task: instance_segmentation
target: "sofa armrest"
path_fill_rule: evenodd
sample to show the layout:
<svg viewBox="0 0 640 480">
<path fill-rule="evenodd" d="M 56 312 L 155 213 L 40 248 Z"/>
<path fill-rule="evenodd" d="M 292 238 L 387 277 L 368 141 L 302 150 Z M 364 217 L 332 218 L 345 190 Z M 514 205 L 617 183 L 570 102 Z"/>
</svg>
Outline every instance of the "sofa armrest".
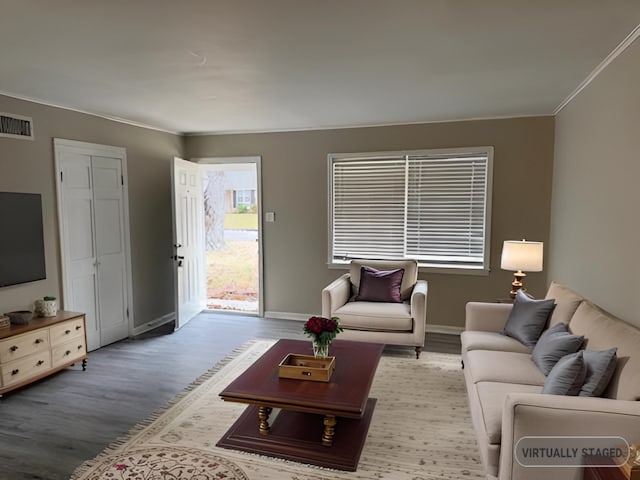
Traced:
<svg viewBox="0 0 640 480">
<path fill-rule="evenodd" d="M 330 318 L 335 310 L 347 303 L 351 295 L 351 288 L 350 275 L 347 273 L 339 277 L 322 290 L 322 317 Z"/>
<path fill-rule="evenodd" d="M 617 400 L 601 398 L 519 393 L 513 393 L 506 396 L 503 409 L 499 480 L 532 480 L 540 478 L 541 470 L 550 476 L 544 478 L 552 478 L 560 480 L 582 479 L 581 467 L 564 467 L 548 468 L 525 467 L 519 464 L 515 457 L 514 447 L 521 438 L 527 436 L 621 436 L 630 444 L 640 442 L 640 402 Z"/>
<path fill-rule="evenodd" d="M 504 303 L 472 302 L 466 303 L 465 330 L 478 331 L 486 331 L 500 333 L 503 329 L 513 306 L 512 304 Z"/>
<path fill-rule="evenodd" d="M 412 292 L 410 299 L 411 315 L 414 320 L 414 332 L 416 336 L 420 336 L 425 339 L 427 303 L 428 283 L 426 280 L 417 280 Z"/>
</svg>

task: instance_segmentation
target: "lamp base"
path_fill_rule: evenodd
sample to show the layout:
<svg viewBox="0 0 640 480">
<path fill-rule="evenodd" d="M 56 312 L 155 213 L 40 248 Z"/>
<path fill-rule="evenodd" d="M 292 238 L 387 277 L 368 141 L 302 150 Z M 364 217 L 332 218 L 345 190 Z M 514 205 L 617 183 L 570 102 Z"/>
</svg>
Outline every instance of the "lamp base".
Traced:
<svg viewBox="0 0 640 480">
<path fill-rule="evenodd" d="M 523 288 L 522 278 L 523 278 L 527 275 L 519 269 L 518 271 L 514 273 L 514 280 L 511 285 L 512 285 L 512 288 L 510 292 L 510 297 L 513 299 L 516 295 L 518 290 L 522 289 L 523 291 L 527 290 Z"/>
</svg>

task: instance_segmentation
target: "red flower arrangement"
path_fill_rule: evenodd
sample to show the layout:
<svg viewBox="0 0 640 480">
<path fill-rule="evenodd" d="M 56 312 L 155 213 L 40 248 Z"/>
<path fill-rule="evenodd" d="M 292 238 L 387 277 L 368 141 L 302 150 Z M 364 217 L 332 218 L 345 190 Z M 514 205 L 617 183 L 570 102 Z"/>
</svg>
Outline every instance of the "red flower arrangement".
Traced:
<svg viewBox="0 0 640 480">
<path fill-rule="evenodd" d="M 343 331 L 339 324 L 339 318 L 337 317 L 328 318 L 316 316 L 312 316 L 304 323 L 304 333 L 312 339 L 314 350 L 314 356 L 327 356 L 329 345 L 338 334 Z"/>
</svg>

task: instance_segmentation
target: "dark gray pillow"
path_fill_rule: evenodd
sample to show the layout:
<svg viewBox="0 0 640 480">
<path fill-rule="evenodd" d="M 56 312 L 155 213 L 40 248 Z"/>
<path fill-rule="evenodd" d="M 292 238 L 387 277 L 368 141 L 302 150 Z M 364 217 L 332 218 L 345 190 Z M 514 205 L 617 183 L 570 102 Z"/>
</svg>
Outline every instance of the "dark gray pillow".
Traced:
<svg viewBox="0 0 640 480">
<path fill-rule="evenodd" d="M 536 300 L 529 297 L 519 289 L 515 298 L 514 304 L 502 333 L 518 340 L 526 346 L 534 346 L 541 334 L 547 322 L 548 317 L 555 305 L 555 299 Z"/>
<path fill-rule="evenodd" d="M 569 354 L 577 352 L 584 342 L 584 337 L 570 334 L 567 325 L 563 323 L 559 323 L 547 330 L 541 335 L 532 352 L 532 359 L 545 376 L 548 375 L 557 362 L 563 357 Z"/>
<path fill-rule="evenodd" d="M 586 371 L 586 367 L 583 356 L 583 350 L 570 354 L 560 359 L 552 369 L 547 378 L 543 387 L 542 394 L 568 395 L 573 396 L 577 396 L 585 379 Z"/>
<path fill-rule="evenodd" d="M 578 396 L 589 396 L 598 397 L 602 395 L 608 385 L 617 366 L 617 348 L 613 348 L 599 351 L 591 350 L 584 350 L 584 359 L 586 366 L 586 377 Z"/>
</svg>

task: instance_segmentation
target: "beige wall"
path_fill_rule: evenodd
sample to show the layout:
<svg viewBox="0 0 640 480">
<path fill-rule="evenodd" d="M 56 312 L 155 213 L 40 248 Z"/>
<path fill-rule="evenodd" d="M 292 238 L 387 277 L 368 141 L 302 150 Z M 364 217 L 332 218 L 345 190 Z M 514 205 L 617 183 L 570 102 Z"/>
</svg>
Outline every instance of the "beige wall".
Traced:
<svg viewBox="0 0 640 480">
<path fill-rule="evenodd" d="M 487 276 L 440 274 L 420 274 L 429 281 L 428 322 L 433 324 L 462 327 L 464 320 L 464 304 L 471 299 L 492 301 L 507 294 L 512 278 L 511 273 L 500 271 L 500 253 L 503 240 L 524 238 L 548 242 L 554 126 L 553 117 L 527 118 L 297 132 L 186 137 L 185 142 L 186 157 L 261 155 L 262 161 L 263 211 L 276 211 L 276 223 L 264 223 L 264 255 L 265 311 L 306 314 L 320 313 L 322 288 L 343 272 L 327 268 L 327 154 L 332 153 L 456 147 L 491 145 L 495 147 L 491 257 L 492 272 Z M 546 277 L 544 272 L 527 276 L 529 291 L 542 297 L 546 290 Z"/>
<path fill-rule="evenodd" d="M 638 189 L 640 176 L 640 40 L 636 40 L 557 115 L 553 183 L 550 264 L 549 278 L 568 284 L 606 309 L 631 323 L 640 326 L 640 304 L 637 296 L 640 289 L 640 263 L 638 259 L 640 232 Z"/>
<path fill-rule="evenodd" d="M 182 152 L 183 140 L 179 136 L 131 126 L 79 113 L 0 96 L 0 111 L 33 117 L 35 141 L 0 138 L 0 191 L 42 193 L 47 279 L 29 284 L 0 288 L 0 313 L 17 309 L 32 308 L 34 300 L 45 295 L 54 295 L 61 299 L 60 247 L 58 237 L 53 145 L 53 137 L 124 147 L 127 149 L 129 182 L 130 220 L 133 272 L 134 318 L 137 326 L 173 312 L 173 284 L 171 254 L 170 164 L 172 157 Z"/>
</svg>

